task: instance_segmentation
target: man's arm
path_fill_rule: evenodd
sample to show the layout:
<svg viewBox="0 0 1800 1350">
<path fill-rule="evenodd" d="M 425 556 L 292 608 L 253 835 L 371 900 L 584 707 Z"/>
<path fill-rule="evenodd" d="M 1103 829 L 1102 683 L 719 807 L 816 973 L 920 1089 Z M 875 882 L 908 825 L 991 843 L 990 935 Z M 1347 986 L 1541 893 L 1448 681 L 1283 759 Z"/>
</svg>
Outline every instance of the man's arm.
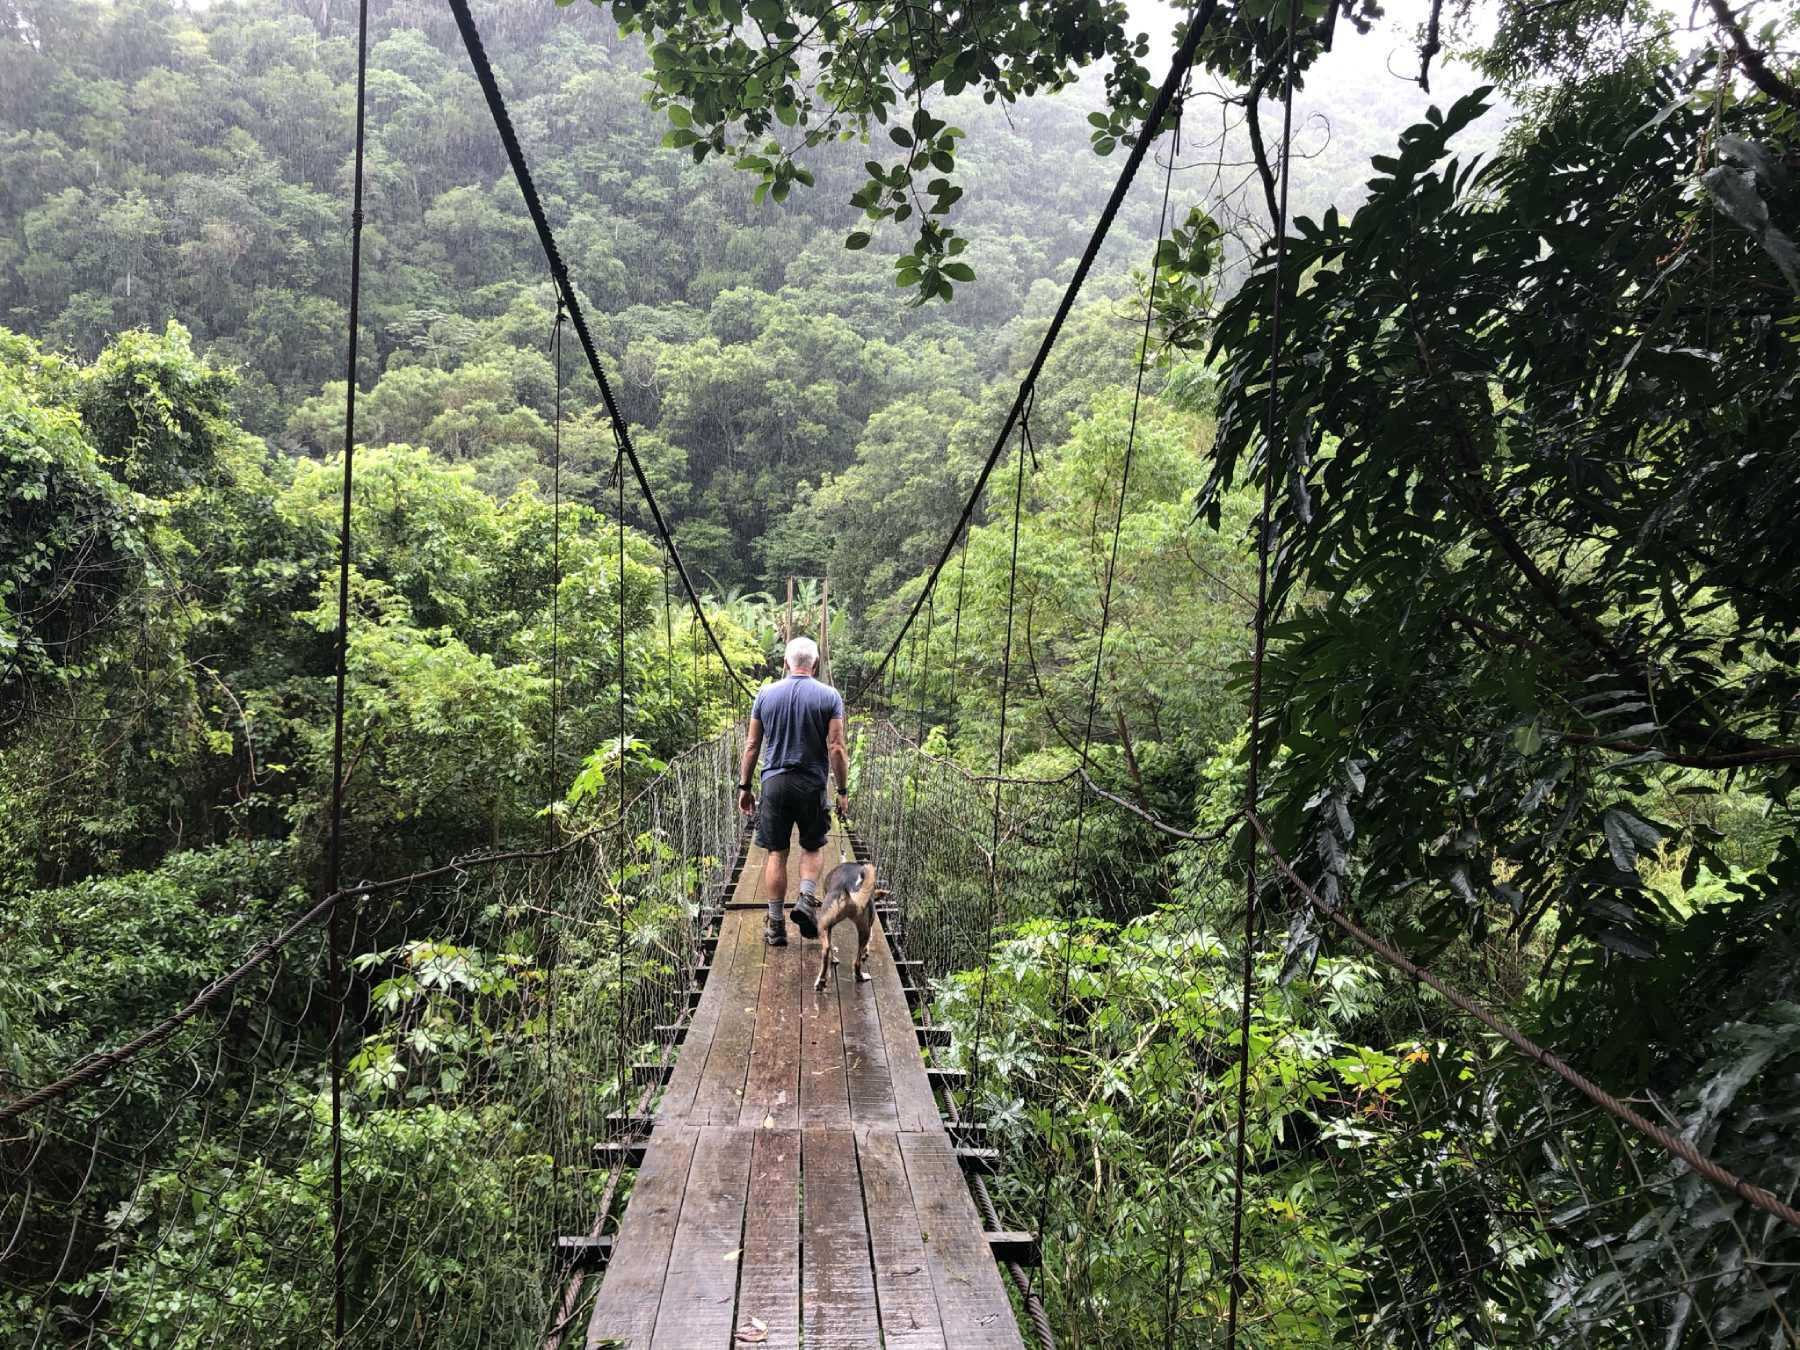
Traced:
<svg viewBox="0 0 1800 1350">
<path fill-rule="evenodd" d="M 739 790 L 739 808 L 745 815 L 754 811 L 754 797 L 751 785 L 754 781 L 753 777 L 763 738 L 763 728 L 760 720 L 752 716 L 749 722 L 748 736 L 745 749 L 741 758 L 738 778 Z"/>
<path fill-rule="evenodd" d="M 827 740 L 829 766 L 836 784 L 840 810 L 847 808 L 847 790 L 849 771 L 844 719 L 840 716 L 832 718 L 828 725 Z"/>
</svg>

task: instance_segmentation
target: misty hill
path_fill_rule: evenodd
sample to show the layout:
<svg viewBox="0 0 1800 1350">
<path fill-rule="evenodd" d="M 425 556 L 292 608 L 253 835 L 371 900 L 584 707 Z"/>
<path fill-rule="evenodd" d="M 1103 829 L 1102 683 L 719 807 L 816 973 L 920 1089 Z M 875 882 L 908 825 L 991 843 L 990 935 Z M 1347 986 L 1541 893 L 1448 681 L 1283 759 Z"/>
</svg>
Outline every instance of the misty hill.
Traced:
<svg viewBox="0 0 1800 1350">
<path fill-rule="evenodd" d="M 829 566 L 830 540 L 769 535 L 797 493 L 883 449 L 882 409 L 926 405 L 941 465 L 979 444 L 1005 395 L 981 396 L 1035 338 L 1118 168 L 1089 147 L 1097 82 L 1003 112 L 967 95 L 938 109 L 969 132 L 961 167 L 970 191 L 958 217 L 977 276 L 948 307 L 907 308 L 882 235 L 862 253 L 843 249 L 866 146 L 831 144 L 810 161 L 817 187 L 758 205 L 743 174 L 659 146 L 668 123 L 642 102 L 644 51 L 595 6 L 503 0 L 478 14 L 565 253 L 625 403 L 697 564 L 722 588 L 777 569 L 764 558 L 778 543 L 788 565 Z M 205 354 L 238 370 L 234 411 L 247 426 L 295 453 L 326 453 L 340 440 L 355 41 L 351 11 L 324 3 L 56 0 L 17 7 L 0 52 L 0 322 L 88 360 L 118 331 L 182 322 Z M 551 294 L 541 254 L 447 10 L 409 0 L 375 0 L 372 14 L 361 440 L 427 445 L 500 494 L 539 470 L 552 442 Z M 1090 297 L 1099 308 L 1059 362 L 1081 388 L 1046 392 L 1073 401 L 1126 369 L 1133 326 L 1116 306 L 1155 235 L 1161 176 L 1146 170 L 1115 227 Z M 1392 139 L 1366 92 L 1344 105 L 1334 138 L 1303 120 L 1296 188 L 1299 210 L 1354 192 L 1369 153 Z M 592 421 L 591 380 L 569 363 L 565 447 L 574 492 L 597 496 L 612 442 Z M 1242 192 L 1243 173 L 1184 173 L 1177 193 Z M 1243 159 L 1241 138 L 1229 136 L 1218 156 Z"/>
</svg>

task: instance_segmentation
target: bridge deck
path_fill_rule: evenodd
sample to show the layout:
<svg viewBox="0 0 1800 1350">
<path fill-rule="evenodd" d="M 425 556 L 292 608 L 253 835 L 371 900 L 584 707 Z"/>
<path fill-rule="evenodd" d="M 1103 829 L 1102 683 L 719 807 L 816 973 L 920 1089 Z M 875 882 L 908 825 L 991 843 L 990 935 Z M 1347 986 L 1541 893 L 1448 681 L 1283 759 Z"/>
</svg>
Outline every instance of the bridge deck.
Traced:
<svg viewBox="0 0 1800 1350">
<path fill-rule="evenodd" d="M 849 975 L 855 929 L 840 927 L 836 943 L 843 960 L 816 994 L 817 946 L 790 929 L 790 947 L 771 950 L 762 941 L 762 908 L 755 905 L 764 853 L 752 848 L 723 925 L 713 967 L 655 1115 L 655 1125 L 588 1324 L 586 1346 L 682 1350 L 757 1345 L 819 1349 L 960 1350 L 964 1347 L 1023 1347 L 1013 1311 L 927 1079 L 909 1005 L 880 925 L 871 944 L 870 982 L 857 986 Z"/>
</svg>

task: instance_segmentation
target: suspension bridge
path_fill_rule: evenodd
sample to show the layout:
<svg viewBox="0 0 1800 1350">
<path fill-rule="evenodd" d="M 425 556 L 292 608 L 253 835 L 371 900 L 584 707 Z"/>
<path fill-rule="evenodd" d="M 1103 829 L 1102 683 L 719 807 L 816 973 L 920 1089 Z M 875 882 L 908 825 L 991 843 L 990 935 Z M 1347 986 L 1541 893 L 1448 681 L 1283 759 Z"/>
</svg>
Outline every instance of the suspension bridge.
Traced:
<svg viewBox="0 0 1800 1350">
<path fill-rule="evenodd" d="M 669 1033 L 679 1048 L 675 1062 L 638 1065 L 639 1074 L 664 1085 L 653 1116 L 634 1124 L 645 1137 L 621 1145 L 638 1165 L 637 1181 L 588 1323 L 586 1344 L 725 1345 L 742 1330 L 772 1345 L 1019 1346 L 1021 1342 L 995 1258 L 1030 1250 L 1029 1238 L 987 1230 L 965 1185 L 963 1168 L 990 1166 L 994 1150 L 961 1142 L 983 1136 L 964 1127 L 952 1140 L 934 1096 L 933 1079 L 951 1071 L 926 1067 L 922 1054 L 931 1032 L 913 1017 L 923 991 L 904 982 L 884 932 L 899 911 L 881 916 L 870 950 L 871 983 L 859 984 L 834 965 L 822 991 L 812 989 L 813 944 L 769 949 L 762 940 L 761 848 L 751 847 L 716 934 L 703 940 L 710 957 L 701 998 L 690 1020 Z M 841 832 L 834 841 L 841 854 L 851 843 Z"/>
<path fill-rule="evenodd" d="M 611 805 L 593 829 L 375 881 L 345 877 L 343 723 L 362 207 L 362 99 L 358 107 L 331 834 L 325 885 L 167 1016 L 140 1028 L 98 1027 L 92 1053 L 0 1102 L 0 1321 L 29 1345 L 209 1345 L 248 1322 L 265 1344 L 909 1347 L 1054 1345 L 1053 1325 L 1102 1328 L 1106 1310 L 1078 1267 L 1092 1217 L 1059 1182 L 1086 1168 L 1110 1185 L 1105 1158 L 1073 1156 L 1040 1099 L 998 1104 L 992 1091 L 1007 1030 L 991 984 L 998 945 L 1026 919 L 1068 920 L 1076 887 L 1103 887 L 1107 869 L 1171 880 L 1181 868 L 1245 877 L 1242 941 L 1146 936 L 1170 982 L 1147 989 L 1085 969 L 1071 922 L 1040 953 L 1052 1071 L 1103 1075 L 1150 1053 L 1208 1065 L 1216 1087 L 1160 1122 L 1122 1117 L 1112 1140 L 1198 1178 L 1211 1206 L 1138 1195 L 1133 1220 L 1155 1260 L 1110 1278 L 1154 1285 L 1165 1345 L 1295 1345 L 1283 1312 L 1320 1307 L 1360 1345 L 1739 1346 L 1731 1328 L 1768 1313 L 1775 1346 L 1800 1346 L 1765 1253 L 1800 1229 L 1792 1199 L 1725 1169 L 1648 1095 L 1615 1097 L 1489 1006 L 1319 896 L 1275 845 L 1257 810 L 1270 535 L 1265 494 L 1252 654 L 1249 793 L 1226 838 L 1196 838 L 1099 789 L 1089 774 L 1094 708 L 1109 619 L 1110 567 L 1077 770 L 1052 782 L 1006 776 L 1014 629 L 1008 604 L 993 775 L 981 776 L 921 749 L 938 584 L 1015 435 L 1014 562 L 1036 380 L 1137 169 L 1170 120 L 1213 5 L 1201 4 L 981 473 L 914 606 L 853 697 L 855 824 L 831 845 L 875 865 L 891 895 L 872 946 L 872 983 L 811 985 L 814 949 L 760 944 L 759 861 L 729 798 L 742 729 L 698 727 L 696 745 Z M 1259 1018 L 1264 934 L 1303 915 L 1336 933 L 1344 948 L 1415 989 L 1416 1047 L 1402 1065 L 1345 1085 L 1312 1128 L 1268 1068 L 1274 1035 Z M 618 411 L 467 1 L 450 2 L 558 288 L 557 380 L 566 321 L 599 387 L 617 439 L 621 574 L 628 469 L 710 648 L 709 675 L 747 694 L 702 607 Z M 1259 1189 L 1278 1161 L 1301 1153 L 1326 1165 L 1347 1197 L 1328 1241 L 1284 1234 L 1289 1198 Z M 1669 1216 L 1699 1209 L 1736 1244 L 1684 1246 Z M 1243 1321 L 1243 1297 L 1279 1268 L 1299 1272 L 1288 1287 L 1260 1290 L 1266 1325 Z M 621 586 L 619 747 L 629 734 Z M 1285 236 L 1285 118 L 1276 240 Z M 554 712 L 547 773 L 560 796 Z M 1125 1000 L 1132 1017 L 1098 1015 L 1106 1000 Z"/>
</svg>

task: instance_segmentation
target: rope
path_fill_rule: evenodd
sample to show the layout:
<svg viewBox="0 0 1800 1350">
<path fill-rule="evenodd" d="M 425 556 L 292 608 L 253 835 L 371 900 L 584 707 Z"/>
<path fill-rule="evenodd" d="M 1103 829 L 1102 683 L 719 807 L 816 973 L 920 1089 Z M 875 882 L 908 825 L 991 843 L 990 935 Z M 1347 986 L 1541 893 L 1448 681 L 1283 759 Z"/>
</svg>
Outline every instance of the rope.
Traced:
<svg viewBox="0 0 1800 1350">
<path fill-rule="evenodd" d="M 670 596 L 668 551 L 665 545 L 662 551 L 661 563 L 662 573 L 662 604 L 664 625 L 665 649 L 669 664 L 669 686 L 672 697 L 674 690 L 674 656 Z"/>
<path fill-rule="evenodd" d="M 934 624 L 935 606 L 928 595 L 923 664 L 918 684 L 916 731 L 918 743 L 922 745 L 925 737 L 925 719 L 930 670 L 931 641 Z M 915 837 L 919 807 L 918 780 L 918 757 L 915 756 L 907 788 L 902 801 L 903 814 L 901 832 L 902 838 L 911 842 Z M 911 894 L 914 887 L 908 886 L 899 891 L 899 928 L 904 931 L 911 909 Z"/>
<path fill-rule="evenodd" d="M 1199 11 L 1192 20 L 1137 137 L 1065 292 L 958 520 L 929 575 L 926 586 L 876 668 L 866 676 L 851 697 L 854 702 L 874 683 L 892 660 L 956 546 L 957 539 L 967 527 L 989 479 L 1015 429 L 1027 411 L 1036 382 L 1128 192 L 1133 179 L 1177 95 L 1217 7 L 1218 0 L 1201 0 Z M 468 0 L 452 0 L 460 15 Z"/>
<path fill-rule="evenodd" d="M 553 495 L 552 535 L 551 628 L 551 676 L 550 755 L 548 801 L 553 805 L 561 798 L 559 737 L 561 702 L 560 663 L 560 583 L 563 577 L 560 539 L 563 400 L 564 385 L 563 336 L 566 312 L 559 296 L 552 334 L 555 394 L 552 479 Z M 549 817 L 550 842 L 554 843 L 558 830 L 558 818 L 553 810 Z"/>
<path fill-rule="evenodd" d="M 1634 1130 L 1669 1155 L 1679 1159 L 1703 1177 L 1774 1218 L 1800 1230 L 1800 1211 L 1765 1189 L 1747 1181 L 1697 1150 L 1690 1142 L 1660 1126 L 1594 1083 L 1555 1053 L 1544 1048 L 1492 1012 L 1386 942 L 1370 934 L 1326 902 L 1294 870 L 1276 848 L 1262 819 L 1253 811 L 1246 813 L 1249 824 L 1268 851 L 1275 869 L 1295 888 L 1314 910 L 1357 943 L 1415 981 L 1426 985 L 1460 1010 L 1500 1036 L 1533 1063 L 1555 1074 L 1602 1110 Z"/>
<path fill-rule="evenodd" d="M 726 671 L 746 698 L 754 694 L 734 668 L 709 621 L 631 440 L 627 424 L 618 407 L 582 309 L 559 250 L 467 0 L 450 0 L 451 8 L 557 287 L 595 380 L 623 457 L 629 462 L 656 529 L 670 555 L 695 614 Z"/>
<path fill-rule="evenodd" d="M 344 749 L 354 457 L 364 190 L 368 29 L 368 0 L 359 0 L 358 49 L 350 277 L 347 322 L 346 394 L 339 544 L 339 571 L 333 725 L 333 781 L 325 889 L 332 894 L 341 890 L 343 850 L 345 778 Z M 329 903 L 328 976 L 332 1013 L 329 1037 L 331 1088 L 330 1130 L 332 1167 L 330 1207 L 333 1237 L 333 1339 L 341 1344 L 346 1328 L 345 1260 L 346 1252 L 343 1189 L 342 1083 L 345 1066 L 343 1040 L 345 1001 L 342 908 L 334 899 Z"/>
<path fill-rule="evenodd" d="M 1269 549 L 1276 462 L 1278 398 L 1282 333 L 1282 298 L 1290 177 L 1293 85 L 1300 0 L 1289 0 L 1283 87 L 1283 122 L 1279 204 L 1274 222 L 1275 250 L 1271 312 L 1270 367 L 1264 432 L 1265 464 L 1263 495 L 1257 526 L 1258 585 L 1255 611 L 1249 720 L 1249 754 L 1244 813 L 1253 818 L 1259 799 L 1262 731 L 1263 672 L 1268 630 Z M 1227 1348 L 1236 1350 L 1242 1286 L 1242 1249 L 1250 1062 L 1250 1032 L 1254 994 L 1255 933 L 1259 887 L 1255 843 L 1247 840 L 1245 907 L 1241 976 L 1230 1268 L 1227 1320 Z"/>
<path fill-rule="evenodd" d="M 345 901 L 365 899 L 374 895 L 508 863 L 555 858 L 588 841 L 612 822 L 605 822 L 569 838 L 555 847 L 477 855 L 395 878 L 359 884 L 330 893 L 254 949 L 235 968 L 206 985 L 187 1005 L 124 1045 L 98 1055 L 42 1087 L 0 1106 L 0 1125 L 16 1119 L 92 1083 L 169 1038 L 180 1026 L 211 1006 L 307 928 L 327 916 Z"/>
<path fill-rule="evenodd" d="M 916 726 L 918 741 L 923 744 L 925 736 L 925 716 L 929 694 L 931 643 L 935 621 L 935 605 L 932 597 L 928 597 L 926 628 L 924 647 L 923 667 L 919 683 L 919 693 Z"/>
</svg>

